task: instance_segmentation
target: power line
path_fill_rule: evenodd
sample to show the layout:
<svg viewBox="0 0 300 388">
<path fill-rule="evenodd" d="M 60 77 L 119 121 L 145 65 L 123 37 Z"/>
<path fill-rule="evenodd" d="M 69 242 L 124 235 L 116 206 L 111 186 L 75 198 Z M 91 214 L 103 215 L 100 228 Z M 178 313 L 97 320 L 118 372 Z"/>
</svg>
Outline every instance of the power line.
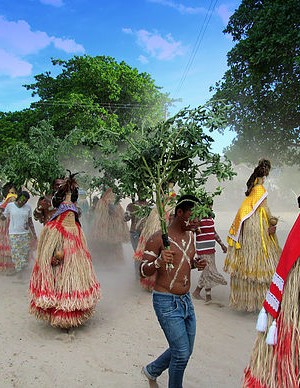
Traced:
<svg viewBox="0 0 300 388">
<path fill-rule="evenodd" d="M 211 19 L 212 15 L 217 4 L 218 0 L 211 0 L 208 10 L 207 10 L 205 18 L 203 23 L 198 34 L 194 47 L 192 51 L 189 59 L 182 76 L 176 89 L 174 94 L 176 98 L 186 79 L 188 73 L 196 56 L 197 52 L 199 49 L 201 42 L 202 42 L 209 23 Z"/>
<path fill-rule="evenodd" d="M 152 104 L 128 103 L 121 103 L 99 102 L 96 103 L 94 101 L 93 104 L 84 103 L 80 103 L 76 102 L 72 104 L 70 101 L 66 100 L 62 100 L 58 101 L 37 101 L 32 104 L 34 104 L 54 106 L 68 106 L 72 107 L 76 106 L 83 107 L 94 107 L 92 106 L 96 104 L 100 107 L 112 107 L 126 109 L 131 109 L 135 108 L 138 109 L 144 107 L 151 107 L 154 105 Z"/>
</svg>

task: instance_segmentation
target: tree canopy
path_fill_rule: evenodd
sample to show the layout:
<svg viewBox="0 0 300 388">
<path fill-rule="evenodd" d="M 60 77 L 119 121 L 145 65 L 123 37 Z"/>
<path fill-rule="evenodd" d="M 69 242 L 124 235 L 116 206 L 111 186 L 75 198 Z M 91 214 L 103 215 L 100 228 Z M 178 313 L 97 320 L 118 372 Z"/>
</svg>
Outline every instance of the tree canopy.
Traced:
<svg viewBox="0 0 300 388">
<path fill-rule="evenodd" d="M 228 114 L 226 125 L 236 132 L 237 136 L 232 144 L 226 151 L 227 156 L 235 162 L 255 162 L 259 154 L 270 158 L 274 164 L 283 162 L 299 164 L 300 136 L 300 61 L 299 57 L 300 39 L 300 3 L 296 0 L 243 0 L 240 6 L 230 18 L 227 26 L 224 32 L 230 34 L 236 43 L 234 47 L 228 54 L 228 64 L 229 68 L 220 82 L 215 85 L 213 99 L 217 100 L 222 99 L 231 105 L 231 110 Z"/>
<path fill-rule="evenodd" d="M 87 148 L 81 153 L 84 140 L 83 134 L 93 139 L 94 144 L 97 148 L 97 156 L 101 155 L 114 147 L 114 152 L 118 151 L 118 143 L 112 143 L 109 131 L 113 131 L 122 134 L 129 132 L 134 128 L 138 131 L 142 131 L 144 127 L 153 125 L 164 118 L 167 110 L 172 101 L 166 93 L 162 93 L 149 74 L 140 72 L 123 62 L 117 63 L 113 58 L 105 56 L 76 56 L 66 61 L 52 58 L 52 63 L 57 69 L 57 75 L 53 77 L 50 71 L 35 76 L 35 82 L 29 85 L 23 85 L 32 92 L 32 97 L 39 97 L 38 101 L 32 103 L 30 109 L 25 109 L 19 112 L 0 112 L 0 135 L 3 140 L 0 146 L 0 161 L 3 176 L 5 171 L 8 177 L 16 179 L 22 184 L 28 181 L 28 170 L 18 162 L 10 161 L 12 150 L 21 150 L 27 157 L 27 161 L 38 161 L 43 168 L 43 174 L 32 168 L 32 180 L 37 180 L 36 190 L 47 187 L 52 180 L 53 168 L 43 156 L 47 156 L 42 147 L 47 149 L 51 147 L 59 166 L 73 164 L 66 159 L 78 158 L 78 153 L 83 156 L 83 164 L 87 160 L 91 160 L 95 150 L 89 152 Z M 41 136 L 37 143 L 40 148 L 36 147 L 32 142 L 32 136 L 38 127 L 41 132 L 45 131 L 44 136 L 47 141 L 43 142 Z M 61 148 L 57 144 L 63 144 L 76 147 L 68 154 L 59 155 Z M 20 155 L 19 161 L 23 159 Z M 52 156 L 49 160 L 53 161 Z"/>
<path fill-rule="evenodd" d="M 111 117 L 117 117 L 115 125 L 121 127 L 132 123 L 140 127 L 153 124 L 164 117 L 166 108 L 172 103 L 167 94 L 162 93 L 159 87 L 155 85 L 154 81 L 148 73 L 140 73 L 136 68 L 132 68 L 123 61 L 118 64 L 113 57 L 103 56 L 78 56 L 66 61 L 52 58 L 52 64 L 59 67 L 62 71 L 54 78 L 49 71 L 35 76 L 36 83 L 23 86 L 32 91 L 32 96 L 39 96 L 39 101 L 32 104 L 35 109 L 42 111 L 45 119 L 49 119 L 59 136 L 64 136 L 76 127 L 88 130 L 100 127 Z"/>
<path fill-rule="evenodd" d="M 162 121 L 151 127 L 144 128 L 143 132 L 133 131 L 124 135 L 117 132 L 110 131 L 111 137 L 122 144 L 117 155 L 113 150 L 104 157 L 99 158 L 95 163 L 102 174 L 98 180 L 98 186 L 103 185 L 109 186 L 121 197 L 137 195 L 149 200 L 154 199 L 159 210 L 160 215 L 163 220 L 163 200 L 167 197 L 169 183 L 177 184 L 180 190 L 180 194 L 185 193 L 193 194 L 203 199 L 199 211 L 199 216 L 204 216 L 209 210 L 207 199 L 222 193 L 218 186 L 212 193 L 207 193 L 205 185 L 208 180 L 214 176 L 220 181 L 231 179 L 234 174 L 229 160 L 221 158 L 220 154 L 214 154 L 211 150 L 213 139 L 206 133 L 213 131 L 223 123 L 225 107 L 219 104 L 211 107 L 204 106 L 193 109 L 185 108 L 169 119 Z M 87 133 L 84 141 L 88 144 L 93 145 L 93 139 L 89 138 Z"/>
</svg>

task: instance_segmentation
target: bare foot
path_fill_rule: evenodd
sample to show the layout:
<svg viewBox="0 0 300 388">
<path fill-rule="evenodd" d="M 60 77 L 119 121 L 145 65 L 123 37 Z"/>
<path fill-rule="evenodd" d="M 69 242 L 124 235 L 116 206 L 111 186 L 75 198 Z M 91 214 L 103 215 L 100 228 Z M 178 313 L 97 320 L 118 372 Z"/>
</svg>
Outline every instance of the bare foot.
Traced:
<svg viewBox="0 0 300 388">
<path fill-rule="evenodd" d="M 192 295 L 195 299 L 200 300 L 204 300 L 204 299 L 200 294 L 200 293 L 195 292 L 193 293 L 192 294 Z"/>
<path fill-rule="evenodd" d="M 159 388 L 159 386 L 157 382 L 155 381 L 157 380 L 153 380 L 148 377 L 145 372 L 144 367 L 143 367 L 141 372 L 142 372 L 143 375 L 147 378 L 149 385 L 150 388 Z"/>
<path fill-rule="evenodd" d="M 152 388 L 159 388 L 159 386 L 156 381 L 155 381 L 148 379 L 149 383 L 149 387 Z"/>
</svg>

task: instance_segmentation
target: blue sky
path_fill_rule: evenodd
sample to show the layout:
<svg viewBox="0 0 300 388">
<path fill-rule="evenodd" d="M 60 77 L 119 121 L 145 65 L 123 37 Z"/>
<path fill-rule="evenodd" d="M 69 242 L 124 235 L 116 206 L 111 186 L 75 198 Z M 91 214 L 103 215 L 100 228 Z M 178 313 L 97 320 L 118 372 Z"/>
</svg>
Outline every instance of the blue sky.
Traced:
<svg viewBox="0 0 300 388">
<path fill-rule="evenodd" d="M 111 56 L 119 62 L 124 61 L 141 72 L 148 72 L 163 92 L 170 93 L 170 97 L 183 100 L 175 106 L 171 113 L 175 113 L 181 108 L 186 106 L 195 107 L 204 103 L 210 97 L 209 88 L 221 79 L 226 69 L 226 54 L 233 46 L 230 36 L 224 35 L 222 31 L 225 27 L 230 16 L 242 1 L 235 0 L 78 0 L 0 0 L 0 111 L 13 111 L 27 108 L 33 100 L 30 93 L 21 85 L 32 83 L 34 75 L 49 71 L 55 74 L 51 65 L 51 58 L 67 59 L 77 55 L 104 55 Z M 226 133 L 226 136 L 216 136 L 215 151 L 220 152 L 231 140 L 234 135 Z"/>
</svg>

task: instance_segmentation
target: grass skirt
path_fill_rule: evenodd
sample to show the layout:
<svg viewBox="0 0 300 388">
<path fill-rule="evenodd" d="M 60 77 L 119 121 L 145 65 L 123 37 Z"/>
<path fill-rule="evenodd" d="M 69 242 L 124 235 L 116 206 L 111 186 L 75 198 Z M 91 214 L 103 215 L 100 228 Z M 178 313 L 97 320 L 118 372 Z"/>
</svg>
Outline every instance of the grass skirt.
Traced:
<svg viewBox="0 0 300 388">
<path fill-rule="evenodd" d="M 269 225 L 268 220 L 261 215 L 265 213 L 269 219 L 270 215 L 268 207 L 259 207 L 251 217 L 244 221 L 241 233 L 239 238 L 240 248 L 238 249 L 234 246 L 229 246 L 226 257 L 224 267 L 224 271 L 230 273 L 230 306 L 234 309 L 244 311 L 256 311 L 260 309 L 266 294 L 268 290 L 280 256 L 281 252 L 276 235 L 270 236 L 268 232 Z"/>
<path fill-rule="evenodd" d="M 299 377 L 300 367 L 300 257 L 289 274 L 287 280 L 284 290 L 280 313 L 277 319 L 278 337 L 276 346 L 266 345 L 266 339 L 267 333 L 258 333 L 257 338 L 252 351 L 250 362 L 245 370 L 243 388 L 299 388 L 300 384 L 300 375 Z M 268 329 L 272 322 L 271 315 L 268 324 Z"/>
<path fill-rule="evenodd" d="M 10 271 L 14 269 L 14 265 L 12 261 L 8 230 L 9 221 L 7 220 L 0 220 L 0 272 L 4 273 Z"/>
<path fill-rule="evenodd" d="M 94 211 L 94 215 L 93 226 L 89 236 L 92 241 L 97 241 L 98 244 L 102 242 L 114 244 L 119 243 L 126 243 L 130 241 L 130 236 L 129 229 L 127 224 L 124 220 L 124 212 L 123 208 L 120 203 L 115 204 L 115 196 L 111 189 L 108 189 L 104 194 L 99 200 Z"/>
<path fill-rule="evenodd" d="M 29 292 L 31 298 L 30 307 L 30 313 L 34 314 L 38 319 L 42 319 L 47 321 L 54 327 L 68 328 L 81 325 L 93 315 L 97 301 L 100 297 L 100 285 L 96 278 L 94 271 L 90 254 L 87 247 L 85 237 L 79 224 L 75 223 L 74 212 L 65 212 L 54 220 L 47 223 L 43 229 L 40 236 L 37 249 L 37 256 L 31 276 Z M 54 259 L 58 252 L 63 252 L 63 257 L 56 266 Z"/>
</svg>

